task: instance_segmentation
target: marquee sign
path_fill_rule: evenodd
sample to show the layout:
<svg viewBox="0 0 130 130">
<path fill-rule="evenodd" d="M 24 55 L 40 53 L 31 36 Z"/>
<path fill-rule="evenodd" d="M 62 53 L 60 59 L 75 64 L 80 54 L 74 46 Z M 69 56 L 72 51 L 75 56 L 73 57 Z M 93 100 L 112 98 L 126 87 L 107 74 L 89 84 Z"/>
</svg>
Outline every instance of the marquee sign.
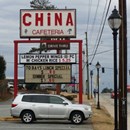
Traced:
<svg viewBox="0 0 130 130">
<path fill-rule="evenodd" d="M 52 63 L 50 64 L 55 63 L 69 63 L 73 64 L 71 63 L 76 63 L 77 59 L 76 57 L 78 56 L 74 53 L 69 53 L 67 54 L 19 54 L 19 62 L 22 64 L 34 63 L 37 64 L 35 63 L 39 64 L 40 63 L 45 64 Z"/>
<path fill-rule="evenodd" d="M 24 70 L 25 68 L 25 83 L 70 83 L 71 81 L 71 65 L 59 64 L 61 65 L 25 65 Z"/>
<path fill-rule="evenodd" d="M 20 9 L 20 37 L 23 38 L 34 37 L 32 38 L 47 37 L 68 37 L 76 37 L 76 10 L 74 9 L 67 9 L 49 10 L 33 10 L 35 9 L 30 10 L 26 9 L 22 9 L 21 11 Z"/>
</svg>

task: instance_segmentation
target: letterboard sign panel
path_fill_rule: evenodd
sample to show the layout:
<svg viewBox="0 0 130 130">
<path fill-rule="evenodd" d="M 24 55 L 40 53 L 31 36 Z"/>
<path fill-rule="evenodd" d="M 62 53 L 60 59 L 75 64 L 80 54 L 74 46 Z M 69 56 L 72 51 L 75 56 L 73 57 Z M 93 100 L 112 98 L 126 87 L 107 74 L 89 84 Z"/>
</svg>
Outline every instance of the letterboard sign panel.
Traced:
<svg viewBox="0 0 130 130">
<path fill-rule="evenodd" d="M 77 59 L 76 57 L 78 56 L 74 53 L 70 53 L 68 54 L 20 54 L 19 56 L 20 64 L 26 64 L 30 63 L 35 64 L 33 63 L 37 64 L 35 63 L 39 64 L 40 63 L 45 64 L 52 63 L 50 64 L 55 63 L 69 63 L 73 64 L 71 63 L 76 63 Z"/>
<path fill-rule="evenodd" d="M 71 81 L 71 65 L 65 64 L 56 65 L 52 64 L 53 65 L 48 64 L 50 65 L 25 65 L 24 70 L 25 68 L 25 83 L 70 83 Z"/>
</svg>

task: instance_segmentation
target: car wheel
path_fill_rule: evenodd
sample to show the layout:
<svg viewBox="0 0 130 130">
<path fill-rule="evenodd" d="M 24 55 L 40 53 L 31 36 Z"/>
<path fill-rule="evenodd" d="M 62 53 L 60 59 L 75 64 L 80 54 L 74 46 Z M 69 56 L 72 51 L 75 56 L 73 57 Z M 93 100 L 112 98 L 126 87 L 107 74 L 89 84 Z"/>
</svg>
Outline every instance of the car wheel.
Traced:
<svg viewBox="0 0 130 130">
<path fill-rule="evenodd" d="M 22 122 L 26 123 L 30 123 L 34 121 L 35 117 L 34 119 L 34 115 L 33 112 L 29 111 L 25 111 L 21 114 L 21 118 Z"/>
<path fill-rule="evenodd" d="M 83 114 L 80 112 L 73 112 L 71 115 L 71 122 L 75 124 L 81 124 L 83 121 Z"/>
</svg>

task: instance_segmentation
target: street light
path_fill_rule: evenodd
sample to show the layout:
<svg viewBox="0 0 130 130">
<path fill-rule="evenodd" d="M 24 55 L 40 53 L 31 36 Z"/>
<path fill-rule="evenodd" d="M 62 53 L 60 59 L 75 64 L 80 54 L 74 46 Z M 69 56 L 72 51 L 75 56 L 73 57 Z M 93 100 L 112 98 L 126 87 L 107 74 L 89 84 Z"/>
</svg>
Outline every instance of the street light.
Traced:
<svg viewBox="0 0 130 130">
<path fill-rule="evenodd" d="M 91 83 L 91 100 L 93 96 L 92 95 L 92 82 L 93 70 L 90 71 Z"/>
<path fill-rule="evenodd" d="M 115 7 L 108 19 L 108 23 L 113 32 L 112 35 L 113 33 L 114 48 L 114 59 L 113 57 L 114 61 L 114 92 L 115 96 L 114 101 L 114 115 L 115 117 L 114 116 L 115 120 L 114 118 L 115 125 L 115 129 L 113 130 L 118 130 L 118 118 L 117 113 L 118 115 L 117 106 L 117 34 L 118 34 L 117 32 L 121 24 L 122 19 L 116 8 L 117 7 Z"/>
<path fill-rule="evenodd" d="M 100 105 L 99 96 L 99 70 L 101 67 L 101 66 L 98 61 L 96 65 L 97 71 L 97 78 L 98 90 L 98 98 L 97 105 L 97 109 L 100 109 Z"/>
</svg>

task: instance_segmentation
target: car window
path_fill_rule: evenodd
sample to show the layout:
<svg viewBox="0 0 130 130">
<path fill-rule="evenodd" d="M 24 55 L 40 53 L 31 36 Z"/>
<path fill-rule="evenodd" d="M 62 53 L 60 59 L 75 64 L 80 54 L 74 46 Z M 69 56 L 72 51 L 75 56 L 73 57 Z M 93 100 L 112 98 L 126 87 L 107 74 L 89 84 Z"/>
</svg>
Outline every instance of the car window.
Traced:
<svg viewBox="0 0 130 130">
<path fill-rule="evenodd" d="M 25 95 L 24 97 L 23 95 L 22 101 L 27 102 L 41 103 L 49 103 L 49 99 L 48 96 L 43 95 L 45 96 L 41 95 Z"/>
<path fill-rule="evenodd" d="M 36 95 L 32 97 L 32 102 L 41 103 L 49 103 L 49 100 L 48 96 L 38 95 Z"/>
<path fill-rule="evenodd" d="M 27 102 L 31 102 L 31 96 L 27 95 L 24 95 L 22 99 L 22 101 Z"/>
<path fill-rule="evenodd" d="M 54 96 L 50 96 L 50 103 L 55 104 L 63 104 L 63 102 L 64 100 L 58 97 Z"/>
</svg>

